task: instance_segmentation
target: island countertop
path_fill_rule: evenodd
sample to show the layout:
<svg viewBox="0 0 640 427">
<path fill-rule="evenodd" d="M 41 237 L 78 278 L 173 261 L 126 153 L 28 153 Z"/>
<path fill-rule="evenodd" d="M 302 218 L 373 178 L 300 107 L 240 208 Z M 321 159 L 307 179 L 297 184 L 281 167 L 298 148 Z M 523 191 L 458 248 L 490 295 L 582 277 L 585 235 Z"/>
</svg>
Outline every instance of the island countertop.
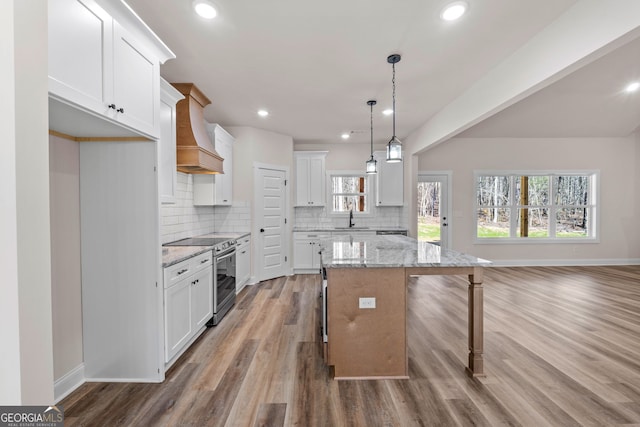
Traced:
<svg viewBox="0 0 640 427">
<path fill-rule="evenodd" d="M 320 243 L 322 254 L 322 264 L 324 268 L 407 267 L 487 267 L 491 265 L 491 261 L 465 254 L 452 250 L 444 249 L 436 245 L 400 235 L 384 235 L 370 236 L 334 236 L 322 239 Z"/>
</svg>

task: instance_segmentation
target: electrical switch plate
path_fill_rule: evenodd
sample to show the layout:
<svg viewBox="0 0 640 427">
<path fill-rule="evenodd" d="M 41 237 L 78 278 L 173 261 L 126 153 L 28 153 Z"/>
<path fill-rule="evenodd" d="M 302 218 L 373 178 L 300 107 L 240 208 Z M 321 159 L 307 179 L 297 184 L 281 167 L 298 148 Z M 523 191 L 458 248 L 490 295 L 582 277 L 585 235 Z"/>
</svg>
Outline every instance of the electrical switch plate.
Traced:
<svg viewBox="0 0 640 427">
<path fill-rule="evenodd" d="M 363 297 L 359 298 L 359 308 L 362 309 L 375 309 L 376 307 L 376 298 L 374 297 Z"/>
</svg>

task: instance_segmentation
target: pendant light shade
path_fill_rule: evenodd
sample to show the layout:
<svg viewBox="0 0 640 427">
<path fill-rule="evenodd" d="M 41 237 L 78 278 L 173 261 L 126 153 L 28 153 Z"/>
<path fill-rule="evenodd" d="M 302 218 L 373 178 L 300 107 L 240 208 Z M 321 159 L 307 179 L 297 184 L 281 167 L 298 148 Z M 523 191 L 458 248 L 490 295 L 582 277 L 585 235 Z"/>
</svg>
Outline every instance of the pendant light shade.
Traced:
<svg viewBox="0 0 640 427">
<path fill-rule="evenodd" d="M 392 84 L 393 90 L 392 94 L 393 104 L 393 134 L 390 140 L 387 145 L 387 154 L 386 161 L 390 163 L 396 163 L 402 161 L 402 144 L 400 140 L 396 137 L 395 122 L 396 113 L 395 98 L 395 64 L 401 60 L 401 56 L 398 54 L 394 54 L 387 57 L 387 62 L 392 64 L 393 75 L 392 80 Z"/>
<path fill-rule="evenodd" d="M 378 102 L 374 100 L 370 100 L 366 102 L 370 107 L 371 133 L 370 131 L 371 141 L 371 154 L 370 158 L 366 163 L 366 174 L 377 174 L 377 162 L 373 156 L 373 107 Z"/>
</svg>

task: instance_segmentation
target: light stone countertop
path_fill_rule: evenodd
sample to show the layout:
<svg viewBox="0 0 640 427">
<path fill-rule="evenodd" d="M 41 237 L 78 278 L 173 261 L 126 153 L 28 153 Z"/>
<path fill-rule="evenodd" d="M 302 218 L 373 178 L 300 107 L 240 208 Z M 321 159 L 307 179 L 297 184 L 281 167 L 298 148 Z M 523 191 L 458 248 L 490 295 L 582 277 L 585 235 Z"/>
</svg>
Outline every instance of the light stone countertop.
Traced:
<svg viewBox="0 0 640 427">
<path fill-rule="evenodd" d="M 487 267 L 491 265 L 490 261 L 455 251 L 443 249 L 439 246 L 425 242 L 421 242 L 409 237 L 397 235 L 362 236 L 354 235 L 352 236 L 337 236 L 321 239 L 320 243 L 322 254 L 322 266 L 328 268 L 396 267 L 473 267 L 478 266 Z"/>
<path fill-rule="evenodd" d="M 308 227 L 294 227 L 292 232 L 346 232 L 344 231 L 353 232 L 358 232 L 381 231 L 402 231 L 406 232 L 408 228 L 397 226 L 371 226 L 363 227 L 355 226 L 354 228 L 342 227 L 338 228 L 333 226 L 310 226 Z"/>
<path fill-rule="evenodd" d="M 213 250 L 213 246 L 162 246 L 162 267 L 165 268 L 200 254 L 204 252 Z M 213 233 L 192 237 L 203 238 L 207 238 L 214 237 L 218 238 L 239 239 L 250 234 L 250 232 L 233 232 L 229 233 Z"/>
</svg>

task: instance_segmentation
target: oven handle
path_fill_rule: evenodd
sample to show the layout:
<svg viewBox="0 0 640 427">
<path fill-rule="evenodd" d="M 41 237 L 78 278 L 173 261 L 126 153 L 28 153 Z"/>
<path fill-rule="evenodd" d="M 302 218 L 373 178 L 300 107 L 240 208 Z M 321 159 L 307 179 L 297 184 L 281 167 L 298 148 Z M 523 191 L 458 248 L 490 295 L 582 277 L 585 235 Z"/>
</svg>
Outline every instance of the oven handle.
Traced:
<svg viewBox="0 0 640 427">
<path fill-rule="evenodd" d="M 234 255 L 235 255 L 236 250 L 235 247 L 231 249 L 231 250 L 224 253 L 221 256 L 218 254 L 215 255 L 215 261 L 218 262 L 222 260 L 230 257 Z"/>
</svg>

